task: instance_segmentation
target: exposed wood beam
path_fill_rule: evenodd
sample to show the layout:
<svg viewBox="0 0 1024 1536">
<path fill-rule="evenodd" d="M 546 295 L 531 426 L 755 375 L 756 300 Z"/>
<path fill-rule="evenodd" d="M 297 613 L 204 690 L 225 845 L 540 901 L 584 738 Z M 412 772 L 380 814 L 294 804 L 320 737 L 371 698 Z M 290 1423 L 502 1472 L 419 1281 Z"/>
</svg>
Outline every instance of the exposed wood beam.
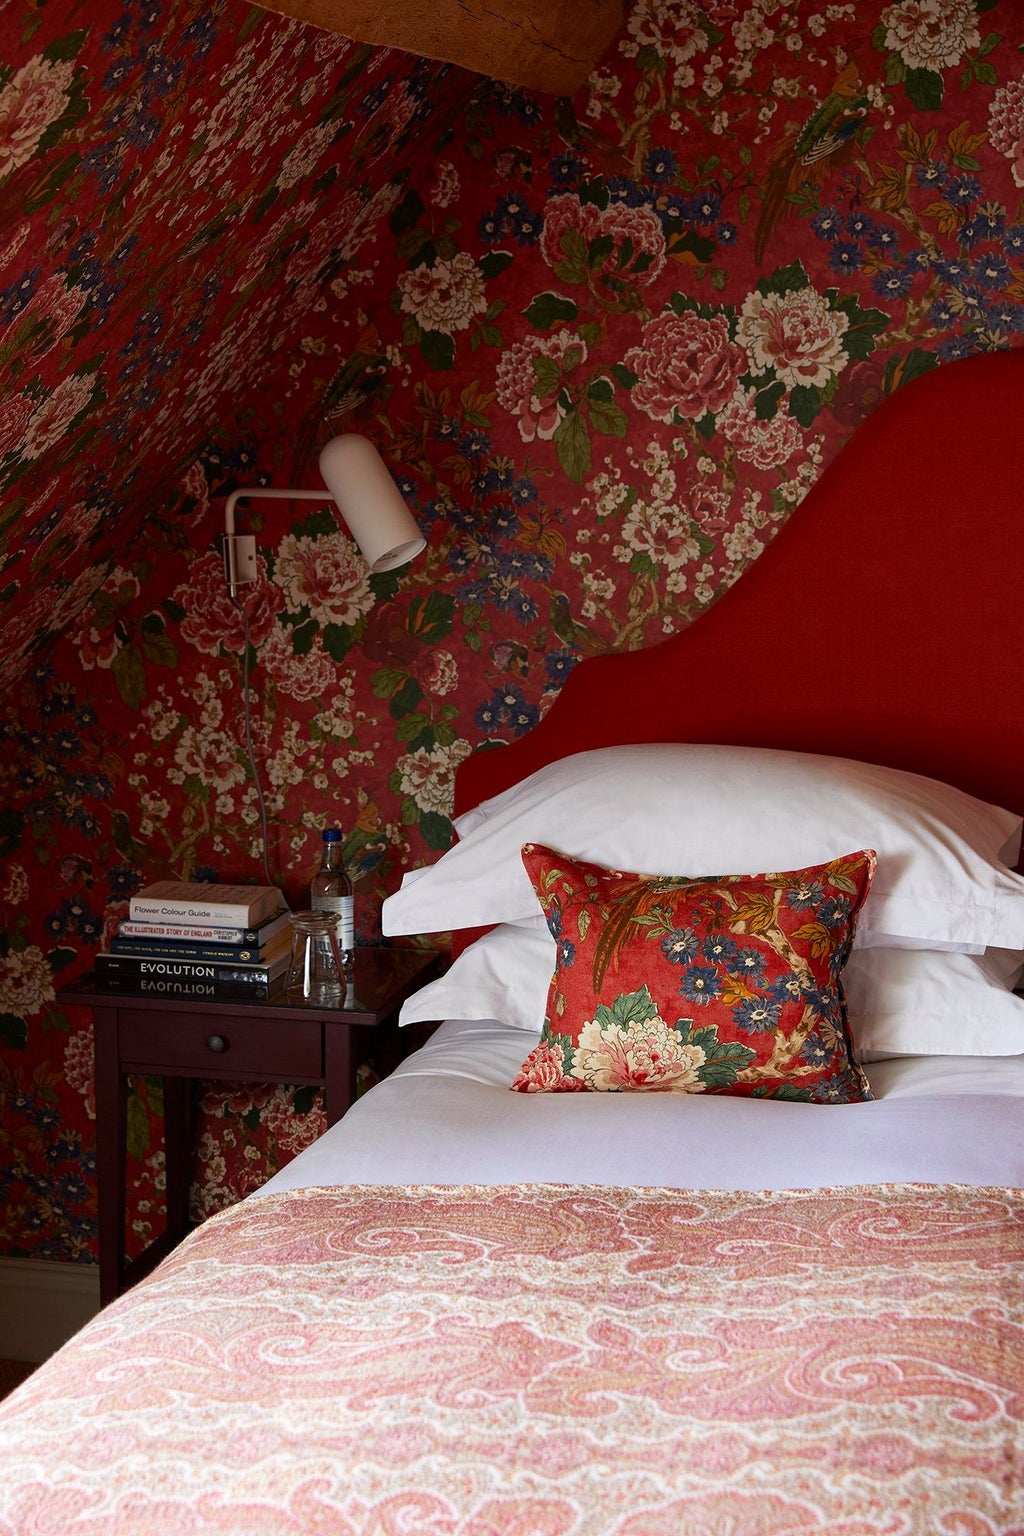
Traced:
<svg viewBox="0 0 1024 1536">
<path fill-rule="evenodd" d="M 394 47 L 422 56 L 449 62 L 507 83 L 554 95 L 571 95 L 582 85 L 624 23 L 622 0 L 430 0 L 426 5 L 415 0 L 255 0 L 263 8 L 286 14 L 359 42 Z"/>
</svg>

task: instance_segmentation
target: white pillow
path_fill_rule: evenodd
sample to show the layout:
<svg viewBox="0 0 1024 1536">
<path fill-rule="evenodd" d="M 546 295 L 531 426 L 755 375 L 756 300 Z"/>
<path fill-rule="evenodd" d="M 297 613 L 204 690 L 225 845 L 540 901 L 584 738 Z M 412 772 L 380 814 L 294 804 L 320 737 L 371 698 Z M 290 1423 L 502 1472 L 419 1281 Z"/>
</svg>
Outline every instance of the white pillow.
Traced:
<svg viewBox="0 0 1024 1536">
<path fill-rule="evenodd" d="M 853 952 L 842 975 L 856 1058 L 865 1062 L 893 1055 L 995 1056 L 1024 1054 L 1024 999 L 1009 990 L 1021 974 L 1023 957 L 1019 951 L 990 950 L 983 956 L 876 948 Z"/>
<path fill-rule="evenodd" d="M 704 875 L 797 869 L 868 846 L 878 852 L 878 870 L 858 925 L 858 944 L 934 946 L 980 952 L 990 945 L 1024 950 L 1024 879 L 1006 866 L 1018 856 L 1022 819 L 926 777 L 848 760 L 768 749 L 648 743 L 604 748 L 561 758 L 455 820 L 460 841 L 434 865 L 411 872 L 382 908 L 385 935 L 438 932 L 521 919 L 538 913 L 539 905 L 519 855 L 524 842 L 544 842 L 571 856 L 647 874 Z"/>
<path fill-rule="evenodd" d="M 876 949 L 855 951 L 844 970 L 843 979 L 856 1057 L 865 1062 L 896 1055 L 997 1056 L 1024 1054 L 1024 1000 L 1008 990 L 1021 975 L 1024 958 L 1020 952 L 991 950 L 981 957 L 931 951 Z M 481 937 L 455 960 L 445 975 L 421 989 L 402 1006 L 400 1024 L 451 1019 L 492 1019 L 540 1038 L 555 957 L 555 944 L 542 921 L 501 925 Z"/>
<path fill-rule="evenodd" d="M 400 1025 L 449 1019 L 494 1019 L 539 1037 L 544 1020 L 549 985 L 555 967 L 556 946 L 541 915 L 536 922 L 500 925 L 482 936 L 456 958 L 443 976 L 423 987 L 403 1004 L 399 1016 Z"/>
</svg>

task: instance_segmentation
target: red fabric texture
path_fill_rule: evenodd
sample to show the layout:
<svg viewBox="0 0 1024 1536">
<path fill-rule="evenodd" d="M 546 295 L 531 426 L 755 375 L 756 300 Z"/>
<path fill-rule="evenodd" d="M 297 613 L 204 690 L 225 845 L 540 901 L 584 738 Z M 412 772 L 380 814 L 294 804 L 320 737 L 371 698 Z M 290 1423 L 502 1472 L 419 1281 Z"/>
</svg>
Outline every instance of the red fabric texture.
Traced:
<svg viewBox="0 0 1024 1536">
<path fill-rule="evenodd" d="M 702 878 L 642 876 L 572 859 L 540 844 L 526 844 L 522 856 L 558 949 L 542 1036 L 512 1085 L 522 1092 L 635 1091 L 707 1092 L 845 1104 L 872 1098 L 867 1081 L 853 1057 L 840 976 L 852 946 L 856 922 L 875 869 L 875 853 L 864 849 L 826 864 L 791 872 Z"/>
</svg>

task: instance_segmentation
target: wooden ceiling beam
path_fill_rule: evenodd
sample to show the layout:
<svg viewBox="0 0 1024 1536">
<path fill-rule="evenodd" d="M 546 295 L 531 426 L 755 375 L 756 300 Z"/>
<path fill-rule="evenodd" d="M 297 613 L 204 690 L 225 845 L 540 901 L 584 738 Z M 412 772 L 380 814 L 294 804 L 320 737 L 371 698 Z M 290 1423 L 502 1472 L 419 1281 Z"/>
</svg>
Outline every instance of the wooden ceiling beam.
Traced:
<svg viewBox="0 0 1024 1536">
<path fill-rule="evenodd" d="M 623 24 L 623 0 L 433 0 L 424 5 L 412 0 L 256 0 L 262 8 L 293 16 L 361 43 L 398 48 L 417 55 L 452 63 L 502 82 L 553 95 L 574 95 L 608 48 Z"/>
</svg>

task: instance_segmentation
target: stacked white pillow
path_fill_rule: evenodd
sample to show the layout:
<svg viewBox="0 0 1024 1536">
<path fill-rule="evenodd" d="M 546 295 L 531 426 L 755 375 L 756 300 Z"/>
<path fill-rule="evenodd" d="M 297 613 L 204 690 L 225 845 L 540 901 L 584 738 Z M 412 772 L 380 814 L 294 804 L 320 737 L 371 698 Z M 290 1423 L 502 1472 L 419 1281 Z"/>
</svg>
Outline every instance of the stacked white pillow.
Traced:
<svg viewBox="0 0 1024 1536">
<path fill-rule="evenodd" d="M 858 924 L 857 945 L 844 977 L 855 1044 L 861 1057 L 891 1054 L 1015 1054 L 1024 1051 L 1024 1001 L 1011 993 L 1024 963 L 1024 879 L 1011 869 L 1020 849 L 1021 817 L 922 776 L 847 760 L 767 749 L 642 743 L 600 749 L 560 759 L 456 820 L 459 842 L 435 865 L 411 872 L 382 909 L 385 935 L 498 925 L 403 1008 L 402 1022 L 439 1017 L 496 1018 L 539 1035 L 555 953 L 519 853 L 524 842 L 544 842 L 574 857 L 641 873 L 699 876 L 798 869 L 869 846 L 878 854 L 878 871 Z"/>
</svg>

